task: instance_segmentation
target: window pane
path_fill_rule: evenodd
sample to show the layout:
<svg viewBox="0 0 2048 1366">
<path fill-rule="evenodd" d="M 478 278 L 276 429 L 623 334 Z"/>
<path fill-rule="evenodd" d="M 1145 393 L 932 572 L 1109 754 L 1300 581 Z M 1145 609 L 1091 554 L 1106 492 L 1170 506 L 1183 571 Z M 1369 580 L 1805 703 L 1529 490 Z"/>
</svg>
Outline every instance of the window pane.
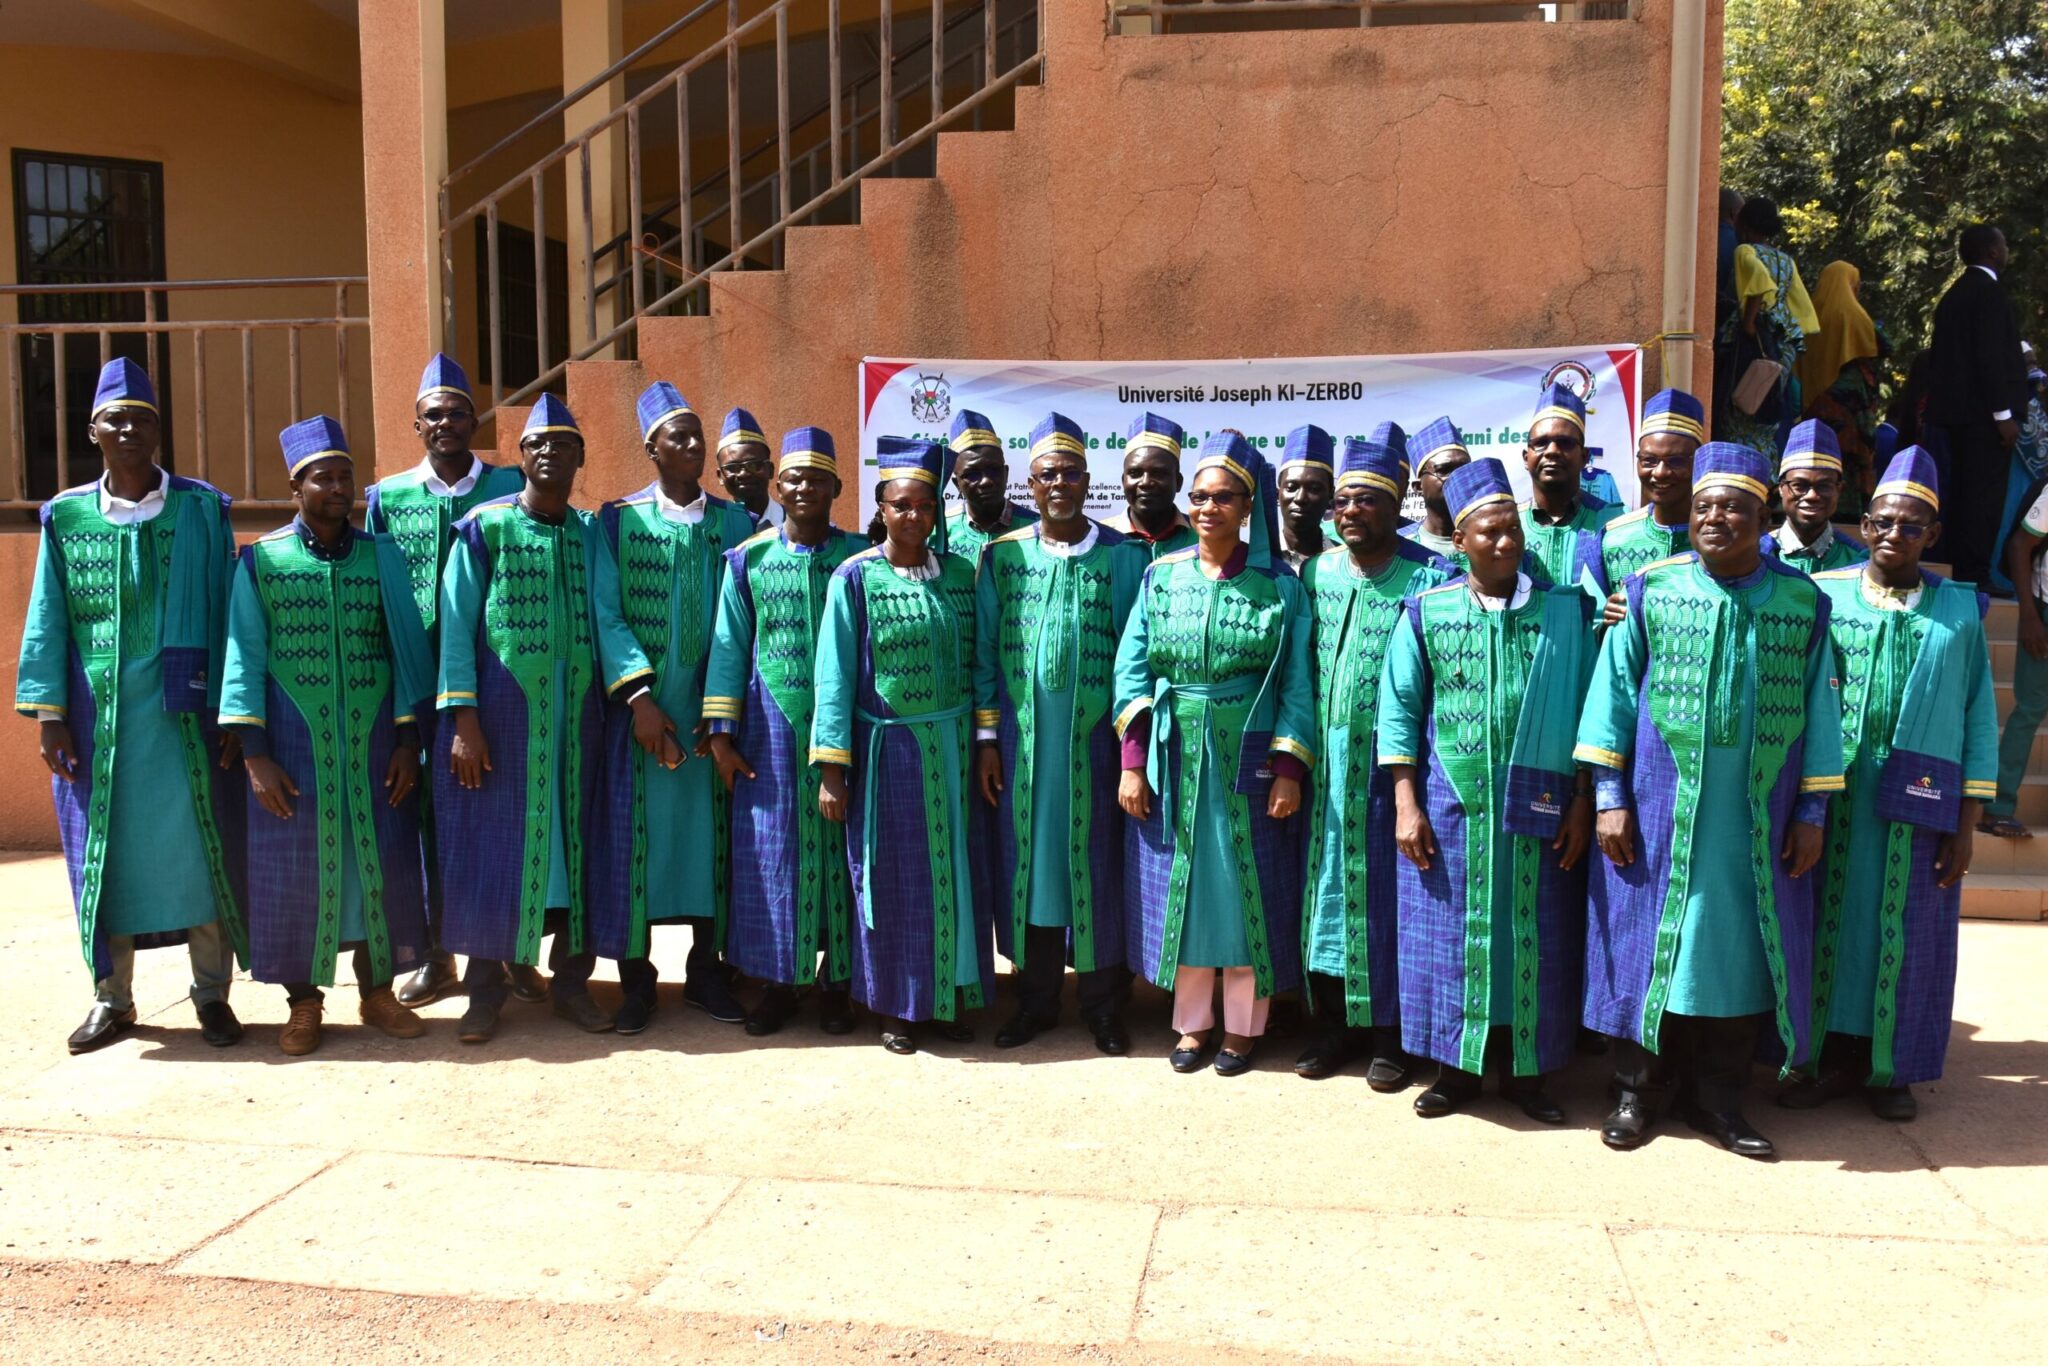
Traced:
<svg viewBox="0 0 2048 1366">
<path fill-rule="evenodd" d="M 38 213 L 46 207 L 42 163 L 31 161 L 23 164 L 22 171 L 22 182 L 25 199 L 25 209 Z"/>
</svg>

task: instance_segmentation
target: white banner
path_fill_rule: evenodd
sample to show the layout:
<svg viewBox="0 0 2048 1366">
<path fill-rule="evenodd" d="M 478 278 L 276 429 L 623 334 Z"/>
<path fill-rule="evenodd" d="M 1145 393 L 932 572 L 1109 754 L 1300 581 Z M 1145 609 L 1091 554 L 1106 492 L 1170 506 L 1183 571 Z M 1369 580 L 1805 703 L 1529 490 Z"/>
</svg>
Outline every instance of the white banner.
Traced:
<svg viewBox="0 0 2048 1366">
<path fill-rule="evenodd" d="M 1640 347 L 1626 345 L 1387 356 L 1109 362 L 865 359 L 861 364 L 860 494 L 863 527 L 873 515 L 875 443 L 880 434 L 947 439 L 954 415 L 964 407 L 986 415 L 1010 452 L 1010 496 L 1025 506 L 1031 502 L 1025 483 L 1030 432 L 1049 410 L 1061 412 L 1081 426 L 1090 449 L 1090 515 L 1107 516 L 1123 512 L 1120 476 L 1125 434 L 1133 419 L 1149 409 L 1180 423 L 1196 446 L 1213 429 L 1236 427 L 1277 464 L 1288 431 L 1307 422 L 1322 426 L 1341 444 L 1347 435 L 1366 436 L 1379 421 L 1394 421 L 1411 435 L 1440 415 L 1457 423 L 1473 456 L 1500 457 L 1523 497 L 1529 481 L 1521 460 L 1528 421 L 1548 383 L 1565 382 L 1586 398 L 1589 416 L 1588 446 L 1605 449 L 1599 464 L 1612 474 L 1630 507 L 1639 499 L 1632 451 L 1642 403 Z"/>
</svg>

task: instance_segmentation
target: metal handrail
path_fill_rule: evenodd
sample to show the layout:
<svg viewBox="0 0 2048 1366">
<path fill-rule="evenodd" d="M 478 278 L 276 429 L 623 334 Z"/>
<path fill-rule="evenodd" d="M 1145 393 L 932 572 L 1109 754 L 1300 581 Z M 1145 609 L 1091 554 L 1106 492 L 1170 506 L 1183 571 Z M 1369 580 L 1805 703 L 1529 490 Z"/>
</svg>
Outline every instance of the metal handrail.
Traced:
<svg viewBox="0 0 2048 1366">
<path fill-rule="evenodd" d="M 719 270 L 732 268 L 868 176 L 873 175 L 1042 69 L 1044 4 L 1018 0 L 1012 12 L 1028 12 L 1037 34 L 1030 54 L 997 71 L 998 0 L 976 0 L 985 32 L 979 88 L 948 106 L 945 87 L 946 0 L 880 0 L 878 21 L 880 126 L 876 154 L 855 168 L 847 165 L 862 149 L 844 147 L 843 97 L 831 103 L 830 166 L 824 189 L 800 206 L 793 202 L 790 95 L 790 11 L 816 0 L 773 0 L 752 17 L 740 17 L 740 0 L 725 0 L 726 32 L 463 210 L 454 209 L 448 179 L 441 188 L 443 326 L 451 348 L 456 328 L 456 233 L 472 222 L 483 223 L 480 317 L 485 325 L 490 394 L 479 420 L 490 420 L 498 407 L 526 399 L 557 379 L 570 363 L 598 355 L 635 329 L 641 316 L 668 307 Z M 593 144 L 623 133 L 628 223 L 637 227 L 648 220 L 641 199 L 643 123 L 666 100 L 675 122 L 679 186 L 693 186 L 689 80 L 717 60 L 725 64 L 728 251 L 713 263 L 691 262 L 686 282 L 651 300 L 644 270 L 631 270 L 631 308 L 615 300 L 625 318 L 600 332 L 598 262 L 603 255 L 590 237 L 594 214 Z M 744 41 L 772 33 L 776 83 L 777 165 L 771 181 L 777 209 L 769 226 L 747 239 L 740 205 L 749 195 L 740 140 L 738 55 Z M 506 392 L 499 231 L 501 204 L 531 202 L 535 295 L 536 378 Z M 569 184 L 569 212 L 584 224 L 579 258 L 568 267 L 580 275 L 584 344 L 558 359 L 549 355 L 545 177 L 559 166 Z M 930 9 L 931 117 L 907 135 L 900 130 L 894 31 L 897 8 Z M 827 87 L 843 91 L 841 0 L 827 0 Z M 580 92 L 585 95 L 603 83 L 596 79 Z M 692 17 L 709 12 L 699 4 Z"/>
<path fill-rule="evenodd" d="M 1127 18 L 1178 18 L 1183 17 L 1254 18 L 1269 15 L 1349 11 L 1360 13 L 1362 23 L 1368 23 L 1373 10 L 1394 12 L 1436 9 L 1471 9 L 1532 10 L 1546 7 L 1554 0 L 1107 0 L 1107 21 L 1111 33 L 1117 32 L 1117 20 Z M 1598 0 L 1566 0 L 1556 4 L 1559 18 L 1590 20 L 1639 17 L 1640 0 L 1618 0 L 1614 3 L 1602 3 Z M 1517 16 L 1511 21 L 1520 22 L 1523 16 Z"/>
<path fill-rule="evenodd" d="M 174 281 L 82 281 L 74 283 L 0 284 L 0 295 L 21 298 L 141 293 L 145 312 L 142 319 L 97 319 L 79 322 L 20 320 L 0 321 L 0 350 L 4 350 L 10 408 L 8 440 L 13 498 L 0 499 L 0 513 L 20 513 L 40 506 L 29 492 L 26 405 L 20 338 L 49 337 L 52 342 L 52 426 L 59 486 L 68 468 L 71 442 L 67 417 L 68 355 L 62 337 L 97 335 L 101 365 L 110 359 L 115 335 L 190 336 L 192 349 L 191 384 L 195 469 L 197 476 L 219 484 L 211 457 L 206 343 L 215 334 L 231 334 L 239 341 L 243 446 L 237 506 L 283 510 L 289 502 L 253 498 L 257 470 L 255 337 L 261 332 L 287 334 L 287 390 L 291 420 L 303 417 L 304 359 L 302 334 L 325 331 L 333 333 L 336 395 L 342 414 L 349 413 L 348 335 L 353 330 L 369 331 L 368 312 L 350 313 L 350 290 L 368 286 L 366 275 L 327 275 Z M 158 296 L 241 290 L 287 290 L 332 289 L 334 302 L 331 313 L 284 317 L 175 320 L 158 316 Z M 157 347 L 146 347 L 143 364 L 161 394 L 171 381 L 159 373 Z"/>
</svg>

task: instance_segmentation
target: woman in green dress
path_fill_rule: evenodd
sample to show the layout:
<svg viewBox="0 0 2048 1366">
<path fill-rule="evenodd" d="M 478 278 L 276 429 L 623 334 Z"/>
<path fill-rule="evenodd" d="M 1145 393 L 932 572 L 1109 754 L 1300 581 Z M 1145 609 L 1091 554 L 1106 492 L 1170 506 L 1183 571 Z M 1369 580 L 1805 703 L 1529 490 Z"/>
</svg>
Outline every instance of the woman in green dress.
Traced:
<svg viewBox="0 0 2048 1366">
<path fill-rule="evenodd" d="M 1116 724 L 1124 749 L 1119 801 L 1130 818 L 1125 879 L 1132 967 L 1174 994 L 1175 1070 L 1199 1068 L 1216 1022 L 1212 997 L 1220 974 L 1224 999 L 1223 1041 L 1214 1066 L 1224 1076 L 1247 1071 L 1273 993 L 1299 985 L 1303 831 L 1298 817 L 1303 783 L 1315 758 L 1309 605 L 1298 579 L 1279 557 L 1272 468 L 1236 433 L 1218 432 L 1205 443 L 1188 500 L 1198 544 L 1152 562 L 1119 646 L 1116 668 Z"/>
</svg>

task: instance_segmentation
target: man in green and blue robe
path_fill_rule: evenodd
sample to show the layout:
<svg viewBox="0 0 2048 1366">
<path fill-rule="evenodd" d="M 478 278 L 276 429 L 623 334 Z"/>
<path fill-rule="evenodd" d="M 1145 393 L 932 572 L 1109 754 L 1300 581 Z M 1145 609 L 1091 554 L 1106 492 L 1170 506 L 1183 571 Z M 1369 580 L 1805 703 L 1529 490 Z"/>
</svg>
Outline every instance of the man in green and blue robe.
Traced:
<svg viewBox="0 0 2048 1366">
<path fill-rule="evenodd" d="M 1408 599 L 1389 645 L 1377 702 L 1377 759 L 1392 775 L 1400 905 L 1399 963 L 1401 1040 L 1410 1053 L 1438 1061 L 1438 1078 L 1415 1102 L 1416 1113 L 1429 1119 L 1457 1112 L 1477 1098 L 1490 1061 L 1502 1071 L 1501 1094 L 1538 1123 L 1562 1124 L 1565 1114 L 1543 1088 L 1543 1077 L 1568 1063 L 1577 1035 L 1586 856 L 1591 826 L 1590 784 L 1574 770 L 1572 730 L 1591 666 L 1590 600 L 1574 588 L 1544 588 L 1522 570 L 1522 525 L 1504 466 L 1487 457 L 1454 470 L 1445 488 L 1468 574 Z"/>
<path fill-rule="evenodd" d="M 759 1038 L 779 1031 L 797 1007 L 799 990 L 820 982 L 819 1027 L 832 1035 L 850 1032 L 851 896 L 843 826 L 827 820 L 819 808 L 819 771 L 807 761 L 815 700 L 814 671 L 828 588 L 838 567 L 865 546 L 859 539 L 831 525 L 832 506 L 841 489 L 834 443 L 826 429 L 805 425 L 784 433 L 776 478 L 776 497 L 785 517 L 727 552 L 702 709 L 709 728 L 711 752 L 730 800 L 730 882 L 725 961 L 768 987 L 746 1019 L 746 1033 Z"/>
<path fill-rule="evenodd" d="M 878 439 L 878 498 L 886 540 L 847 559 L 832 577 L 818 647 L 809 761 L 820 769 L 820 810 L 845 826 L 853 898 L 852 997 L 882 1018 L 881 1044 L 894 1054 L 916 1052 L 913 1024 L 925 1022 L 949 1042 L 972 1040 L 963 1012 L 984 1005 L 994 980 L 990 926 L 974 904 L 967 821 L 975 624 L 974 567 L 931 542 L 952 453 L 941 443 L 885 436 Z"/>
<path fill-rule="evenodd" d="M 1776 1150 L 1740 1113 L 1751 1061 L 1767 1023 L 1790 1065 L 1806 1059 L 1811 1041 L 1814 887 L 1829 794 L 1842 789 L 1840 710 L 1828 637 L 1829 603 L 1809 578 L 1760 552 L 1770 469 L 1760 452 L 1730 443 L 1708 443 L 1695 453 L 1691 538 L 1696 551 L 1652 563 L 1625 581 L 1626 615 L 1605 634 L 1580 728 L 1575 757 L 1596 769 L 1597 838 L 1606 857 L 1591 886 L 1584 1024 L 1617 1040 L 1616 1103 L 1601 1132 L 1610 1147 L 1633 1148 L 1643 1141 L 1674 1075 L 1690 1072 L 1687 1122 L 1740 1155 L 1768 1159 Z"/>
<path fill-rule="evenodd" d="M 291 1013 L 279 1041 L 286 1054 L 308 1054 L 321 1042 L 322 986 L 334 985 L 341 952 L 351 948 L 362 1021 L 392 1037 L 419 1037 L 426 1026 L 392 994 L 393 976 L 416 966 L 428 947 L 417 804 L 421 743 L 417 724 L 435 692 L 434 663 L 413 596 L 406 559 L 393 539 L 357 530 L 350 521 L 355 498 L 354 465 L 339 423 L 317 415 L 288 427 L 279 435 L 299 512 L 291 523 L 242 550 L 231 602 L 220 723 L 239 735 L 250 787 L 247 814 L 251 971 L 256 980 L 284 984 Z"/>
<path fill-rule="evenodd" d="M 239 753 L 234 738 L 215 729 L 234 545 L 226 495 L 199 481 L 172 475 L 154 462 L 162 433 L 153 388 L 143 368 L 121 357 L 103 367 L 88 422 L 106 468 L 101 480 L 57 494 L 40 512 L 40 537 L 18 668 L 16 711 L 38 720 L 75 904 L 81 951 L 96 980 L 95 1005 L 68 1041 L 73 1054 L 99 1048 L 132 1028 L 137 1017 L 131 986 L 136 950 L 186 943 L 192 966 L 191 996 L 207 1043 L 228 1046 L 242 1035 L 227 998 L 237 953 L 247 954 L 240 899 L 242 863 L 240 779 L 227 771 Z"/>
<path fill-rule="evenodd" d="M 781 525 L 785 515 L 782 506 L 770 496 L 770 482 L 776 468 L 760 423 L 749 410 L 736 406 L 725 415 L 716 452 L 718 477 L 730 500 L 746 510 L 758 529 Z"/>
<path fill-rule="evenodd" d="M 1951 1028 L 1961 890 L 1982 805 L 1995 794 L 1998 735 L 1980 595 L 1921 568 L 1921 553 L 1940 534 L 1938 485 L 1933 460 L 1922 448 L 1910 447 L 1894 456 L 1860 524 L 1872 558 L 1864 566 L 1822 571 L 1813 578 L 1832 603 L 1830 631 L 1841 689 L 1847 789 L 1832 805 L 1821 877 L 1813 994 L 1813 1030 L 1822 1041 L 1816 1065 L 1778 1099 L 1789 1108 L 1809 1108 L 1861 1089 L 1878 1117 L 1903 1122 L 1918 1113 L 1911 1084 L 1939 1079 Z"/>
<path fill-rule="evenodd" d="M 490 1040 L 509 989 L 506 963 L 537 964 L 542 937 L 552 934 L 550 993 L 556 1014 L 593 1033 L 613 1027 L 587 990 L 594 959 L 591 813 L 599 801 L 606 695 L 645 685 L 653 673 L 617 611 L 616 563 L 594 516 L 569 504 L 585 448 L 574 418 L 562 400 L 544 393 L 532 409 L 520 442 L 525 485 L 519 494 L 478 506 L 455 525 L 440 603 L 440 722 L 434 753 L 435 804 L 446 829 L 465 834 L 438 847 L 446 909 L 442 942 L 450 951 L 471 955 L 464 976 L 470 1000 L 457 1035 L 466 1044 Z M 652 707 L 651 694 L 641 692 L 635 708 Z"/>
<path fill-rule="evenodd" d="M 432 649 L 438 651 L 437 611 L 443 568 L 452 545 L 454 524 L 479 504 L 516 494 L 525 482 L 518 467 L 487 464 L 471 450 L 477 424 L 474 399 L 465 371 L 452 357 L 438 353 L 425 365 L 416 395 L 414 427 L 426 451 L 419 465 L 370 485 L 363 527 L 372 535 L 390 535 L 404 555 L 414 598 Z M 419 795 L 419 819 L 427 871 L 427 910 L 430 950 L 422 964 L 396 988 L 399 1002 L 411 1008 L 427 1004 L 459 986 L 453 957 L 432 943 L 442 916 L 430 784 L 425 784 Z M 430 746 L 434 719 L 430 709 L 419 718 L 422 741 Z M 528 980 L 518 988 L 527 999 L 539 999 L 536 981 Z"/>
<path fill-rule="evenodd" d="M 1038 510 L 1032 524 L 991 541 L 982 552 L 976 582 L 975 673 L 978 835 L 971 850 L 977 895 L 995 926 L 998 947 L 1017 966 L 1018 1010 L 994 1037 L 998 1047 L 1019 1047 L 1057 1023 L 1065 967 L 1076 968 L 1080 1009 L 1100 1052 L 1122 1056 L 1130 1044 L 1120 1013 L 1130 980 L 1124 940 L 1123 821 L 1115 801 L 1122 763 L 1111 715 L 1115 647 L 1150 558 L 1142 545 L 1086 518 L 1087 451 L 1078 425 L 1053 412 L 1032 433 L 1028 486 Z"/>
<path fill-rule="evenodd" d="M 718 958 L 727 895 L 727 795 L 712 764 L 687 761 L 710 753 L 702 703 L 717 606 L 726 576 L 725 554 L 752 536 L 756 524 L 743 506 L 708 494 L 701 485 L 706 449 L 701 420 L 673 384 L 657 380 L 638 399 L 638 423 L 657 478 L 638 493 L 605 504 L 597 517 L 607 550 L 617 561 L 614 604 L 652 673 L 613 693 L 607 712 L 607 734 L 592 920 L 596 951 L 619 962 L 623 1000 L 615 1025 L 624 1035 L 643 1032 L 656 1009 L 657 972 L 649 956 L 652 926 L 685 923 L 693 930 L 682 1000 L 724 1024 L 743 1020 Z"/>
<path fill-rule="evenodd" d="M 1194 547 L 1196 538 L 1193 529 L 1175 501 L 1184 481 L 1181 458 L 1188 439 L 1179 424 L 1156 413 L 1145 412 L 1131 422 L 1124 449 L 1121 480 L 1127 513 L 1107 519 L 1102 525 L 1144 545 L 1153 560 Z"/>
<path fill-rule="evenodd" d="M 1450 564 L 1395 531 L 1405 487 L 1401 462 L 1385 444 L 1348 437 L 1334 487 L 1335 529 L 1343 544 L 1306 561 L 1301 579 L 1312 610 L 1318 730 L 1324 759 L 1324 777 L 1310 796 L 1308 878 L 1303 916 L 1303 954 L 1310 1000 L 1320 1032 L 1294 1065 L 1297 1075 L 1327 1077 L 1370 1050 L 1369 1086 L 1387 1093 L 1406 1087 L 1413 1066 L 1399 1039 L 1398 904 L 1390 872 L 1394 867 L 1392 777 L 1377 764 L 1375 748 L 1380 677 L 1405 599 L 1452 576 Z"/>
<path fill-rule="evenodd" d="M 1276 468 L 1278 512 L 1285 563 L 1299 574 L 1305 563 L 1331 546 L 1330 531 L 1327 521 L 1334 495 L 1335 467 L 1335 442 L 1328 431 L 1311 423 L 1291 429 Z"/>
<path fill-rule="evenodd" d="M 1588 584 L 1607 601 L 1609 618 L 1618 621 L 1623 611 L 1621 584 L 1650 563 L 1688 551 L 1693 457 L 1704 438 L 1704 410 L 1698 399 L 1678 389 L 1666 389 L 1651 397 L 1646 404 L 1635 451 L 1637 478 L 1647 506 L 1615 518 L 1596 533 L 1587 533 L 1591 544 L 1583 559 Z"/>
<path fill-rule="evenodd" d="M 1818 419 L 1807 419 L 1791 428 L 1779 466 L 1776 490 L 1786 519 L 1765 543 L 1765 553 L 1775 555 L 1790 567 L 1810 575 L 1863 563 L 1870 553 L 1865 545 L 1835 527 L 1833 520 L 1842 494 L 1845 472 L 1836 431 Z"/>
<path fill-rule="evenodd" d="M 1413 444 L 1416 488 L 1425 509 L 1420 521 L 1403 529 L 1403 533 L 1424 548 L 1455 564 L 1454 529 L 1444 491 L 1445 482 L 1453 471 L 1472 459 L 1455 424 L 1447 416 L 1436 418 L 1417 432 Z"/>
<path fill-rule="evenodd" d="M 961 409 L 952 421 L 950 446 L 955 458 L 953 481 L 960 502 L 945 517 L 945 547 L 974 565 L 979 563 L 982 548 L 992 540 L 1036 522 L 1039 514 L 1009 498 L 1009 472 L 1003 444 L 987 417 L 973 410 Z"/>
<path fill-rule="evenodd" d="M 1583 557 L 1583 532 L 1597 532 L 1623 511 L 1618 505 L 1607 504 L 1585 492 L 1581 482 L 1587 457 L 1585 408 L 1582 399 L 1567 386 L 1553 385 L 1544 395 L 1528 429 L 1524 460 L 1531 482 L 1531 497 L 1520 505 L 1526 549 L 1550 584 L 1571 585 L 1579 583 Z"/>
</svg>

